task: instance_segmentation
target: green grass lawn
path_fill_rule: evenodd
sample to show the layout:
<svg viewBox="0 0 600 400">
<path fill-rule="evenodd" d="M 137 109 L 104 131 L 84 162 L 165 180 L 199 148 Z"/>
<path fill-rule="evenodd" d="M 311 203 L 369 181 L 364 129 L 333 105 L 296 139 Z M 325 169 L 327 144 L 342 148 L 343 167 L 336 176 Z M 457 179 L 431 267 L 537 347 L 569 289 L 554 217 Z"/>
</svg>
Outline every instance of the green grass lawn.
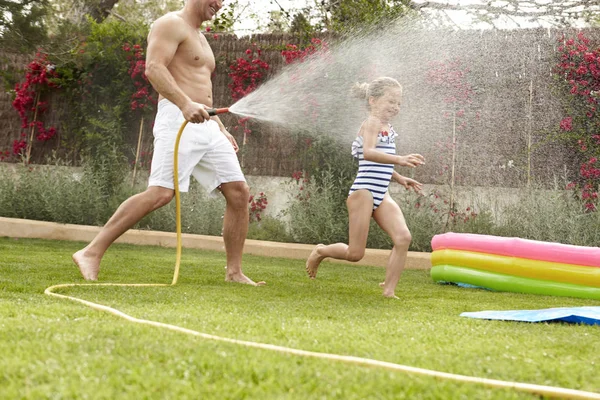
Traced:
<svg viewBox="0 0 600 400">
<path fill-rule="evenodd" d="M 400 300 L 382 298 L 378 284 L 385 274 L 381 268 L 324 263 L 315 282 L 305 276 L 303 260 L 244 256 L 246 275 L 269 283 L 259 288 L 224 282 L 225 253 L 184 249 L 179 282 L 175 287 L 142 288 L 122 287 L 81 287 L 65 289 L 59 292 L 110 306 L 136 317 L 172 324 L 215 335 L 306 350 L 362 357 L 459 374 L 600 392 L 600 330 L 596 327 L 559 323 L 540 324 L 476 320 L 458 316 L 463 311 L 522 309 L 591 305 L 600 306 L 600 301 L 492 292 L 438 285 L 431 280 L 427 271 L 405 271 L 397 291 Z M 0 238 L 0 398 L 41 399 L 149 399 L 393 399 L 457 399 L 538 398 L 515 390 L 494 389 L 374 368 L 290 355 L 209 340 L 136 323 L 65 300 L 52 298 L 43 294 L 44 288 L 58 283 L 82 282 L 70 256 L 82 243 Z M 101 282 L 143 283 L 171 283 L 175 256 L 175 249 L 115 244 L 106 255 L 100 277 Z"/>
</svg>

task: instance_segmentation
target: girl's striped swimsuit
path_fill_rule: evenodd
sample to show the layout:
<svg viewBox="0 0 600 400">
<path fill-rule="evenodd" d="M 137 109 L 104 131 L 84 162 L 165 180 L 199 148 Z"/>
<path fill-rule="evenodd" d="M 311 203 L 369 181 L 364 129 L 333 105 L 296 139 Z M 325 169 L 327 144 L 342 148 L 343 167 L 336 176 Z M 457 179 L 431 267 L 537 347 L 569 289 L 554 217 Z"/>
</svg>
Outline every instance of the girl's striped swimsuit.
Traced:
<svg viewBox="0 0 600 400">
<path fill-rule="evenodd" d="M 381 203 L 388 189 L 394 168 L 394 164 L 382 164 L 364 160 L 363 147 L 364 140 L 362 136 L 358 136 L 352 143 L 352 155 L 359 160 L 359 169 L 355 180 L 349 191 L 349 195 L 358 190 L 365 189 L 371 192 L 373 199 L 373 210 L 375 210 Z M 395 139 L 398 135 L 390 124 L 389 131 L 382 131 L 378 133 L 376 150 L 389 154 L 396 155 Z"/>
</svg>

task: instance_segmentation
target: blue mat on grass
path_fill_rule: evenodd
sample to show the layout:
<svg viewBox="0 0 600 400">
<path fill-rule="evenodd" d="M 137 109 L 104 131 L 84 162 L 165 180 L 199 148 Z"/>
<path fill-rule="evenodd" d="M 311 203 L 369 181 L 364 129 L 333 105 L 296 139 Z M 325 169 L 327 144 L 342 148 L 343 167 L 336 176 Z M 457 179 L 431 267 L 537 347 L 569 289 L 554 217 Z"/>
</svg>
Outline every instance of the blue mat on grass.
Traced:
<svg viewBox="0 0 600 400">
<path fill-rule="evenodd" d="M 600 307 L 595 307 L 589 306 L 587 307 L 574 307 L 554 308 L 535 310 L 488 311 L 472 312 L 463 312 L 459 316 L 482 319 L 503 320 L 530 322 L 561 321 L 565 322 L 592 325 L 600 325 Z"/>
</svg>

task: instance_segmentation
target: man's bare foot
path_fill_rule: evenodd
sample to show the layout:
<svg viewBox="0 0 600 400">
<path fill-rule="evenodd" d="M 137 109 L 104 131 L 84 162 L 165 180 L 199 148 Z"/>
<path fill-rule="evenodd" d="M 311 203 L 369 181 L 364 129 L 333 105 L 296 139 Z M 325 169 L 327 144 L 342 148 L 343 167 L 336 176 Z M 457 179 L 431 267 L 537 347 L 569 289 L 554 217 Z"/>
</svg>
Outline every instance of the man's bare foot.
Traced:
<svg viewBox="0 0 600 400">
<path fill-rule="evenodd" d="M 316 277 L 317 271 L 321 262 L 325 257 L 319 254 L 319 249 L 326 247 L 322 244 L 318 244 L 312 251 L 308 258 L 306 262 L 306 270 L 308 274 L 311 279 L 315 279 Z"/>
<path fill-rule="evenodd" d="M 85 249 L 82 249 L 73 254 L 72 258 L 75 263 L 79 268 L 80 272 L 85 280 L 97 280 L 98 278 L 100 263 L 100 259 L 96 257 L 85 256 Z"/>
<path fill-rule="evenodd" d="M 261 286 L 266 285 L 266 281 L 255 282 L 243 274 L 243 273 L 240 272 L 235 274 L 231 274 L 227 273 L 226 276 L 225 281 L 246 284 L 254 286 Z"/>
</svg>

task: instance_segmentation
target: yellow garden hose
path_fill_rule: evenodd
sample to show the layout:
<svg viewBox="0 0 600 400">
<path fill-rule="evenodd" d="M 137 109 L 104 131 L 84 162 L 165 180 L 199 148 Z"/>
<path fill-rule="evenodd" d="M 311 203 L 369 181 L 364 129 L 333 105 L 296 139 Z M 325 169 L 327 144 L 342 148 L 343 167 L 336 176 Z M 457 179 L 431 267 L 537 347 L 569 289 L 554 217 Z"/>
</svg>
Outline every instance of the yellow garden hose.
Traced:
<svg viewBox="0 0 600 400">
<path fill-rule="evenodd" d="M 180 141 L 183 131 L 189 121 L 185 120 L 182 124 L 178 132 L 175 143 L 174 152 L 174 184 L 176 208 L 176 259 L 173 278 L 171 285 L 175 285 L 177 282 L 179 273 L 182 249 L 181 240 L 181 208 L 179 184 L 178 173 L 178 153 Z"/>
<path fill-rule="evenodd" d="M 460 375 L 365 358 L 317 352 L 291 348 L 269 344 L 241 340 L 223 337 L 200 332 L 174 325 L 148 320 L 136 318 L 113 308 L 75 297 L 54 293 L 53 290 L 57 289 L 80 286 L 122 286 L 137 287 L 160 286 L 171 286 L 176 284 L 178 279 L 181 257 L 181 213 L 178 171 L 178 152 L 180 139 L 188 121 L 184 121 L 177 134 L 174 151 L 174 181 L 176 208 L 176 227 L 177 233 L 176 260 L 172 284 L 123 284 L 117 283 L 57 284 L 49 287 L 43 292 L 47 295 L 80 303 L 94 309 L 110 313 L 131 322 L 161 328 L 211 340 L 299 356 L 317 358 L 385 369 L 465 383 L 473 383 L 493 388 L 511 389 L 554 398 L 583 399 L 593 399 L 600 400 L 600 394 L 596 393 L 548 386 L 491 379 Z"/>
</svg>

